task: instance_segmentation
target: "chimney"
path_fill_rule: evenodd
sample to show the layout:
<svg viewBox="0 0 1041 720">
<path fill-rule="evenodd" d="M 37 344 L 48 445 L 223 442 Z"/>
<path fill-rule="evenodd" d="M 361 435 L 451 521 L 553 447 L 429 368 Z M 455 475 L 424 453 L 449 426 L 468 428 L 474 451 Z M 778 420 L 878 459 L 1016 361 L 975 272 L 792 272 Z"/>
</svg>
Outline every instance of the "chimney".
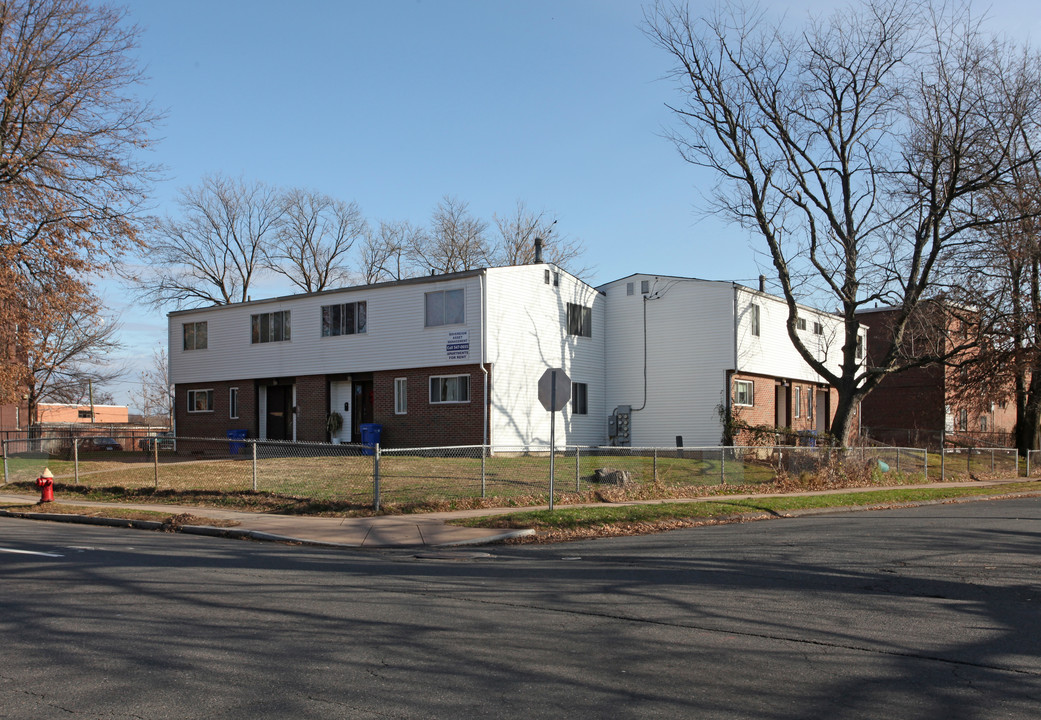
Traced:
<svg viewBox="0 0 1041 720">
<path fill-rule="evenodd" d="M 543 263 L 543 241 L 541 237 L 536 237 L 534 241 L 534 248 L 535 252 L 534 263 L 539 264 Z"/>
<path fill-rule="evenodd" d="M 761 274 L 759 277 L 759 291 L 766 293 L 766 276 Z"/>
</svg>

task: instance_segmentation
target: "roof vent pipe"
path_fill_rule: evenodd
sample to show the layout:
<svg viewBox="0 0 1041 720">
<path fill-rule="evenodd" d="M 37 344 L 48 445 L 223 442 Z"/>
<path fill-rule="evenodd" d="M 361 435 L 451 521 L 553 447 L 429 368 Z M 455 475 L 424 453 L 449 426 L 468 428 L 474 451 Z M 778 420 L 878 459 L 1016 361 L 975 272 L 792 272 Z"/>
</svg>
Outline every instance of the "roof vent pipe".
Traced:
<svg viewBox="0 0 1041 720">
<path fill-rule="evenodd" d="M 543 241 L 541 237 L 536 237 L 534 241 L 534 263 L 539 264 L 543 263 Z"/>
<path fill-rule="evenodd" d="M 761 274 L 759 277 L 759 291 L 765 293 L 766 291 L 766 276 Z"/>
</svg>

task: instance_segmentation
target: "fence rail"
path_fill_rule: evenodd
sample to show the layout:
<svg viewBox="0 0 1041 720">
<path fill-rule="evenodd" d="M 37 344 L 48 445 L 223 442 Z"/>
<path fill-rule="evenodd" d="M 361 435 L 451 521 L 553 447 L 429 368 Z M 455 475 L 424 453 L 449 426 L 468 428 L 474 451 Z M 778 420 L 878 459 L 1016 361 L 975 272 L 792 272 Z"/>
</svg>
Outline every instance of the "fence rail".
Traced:
<svg viewBox="0 0 1041 720">
<path fill-rule="evenodd" d="M 258 492 L 316 502 L 379 508 L 390 505 L 400 508 L 448 506 L 463 499 L 491 504 L 545 504 L 550 492 L 550 448 L 542 447 L 466 446 L 394 449 L 356 444 L 296 443 L 250 439 L 112 436 L 100 440 L 60 436 L 4 440 L 3 445 L 4 484 L 31 483 L 48 467 L 59 484 L 223 493 Z M 607 490 L 617 487 L 666 495 L 704 492 L 707 485 L 753 486 L 770 484 L 784 476 L 798 476 L 840 466 L 870 474 L 894 473 L 911 478 L 939 480 L 981 475 L 1020 475 L 1020 462 L 1014 448 L 950 448 L 941 453 L 914 448 L 837 448 L 796 446 L 675 448 L 566 446 L 554 452 L 553 497 Z M 1028 477 L 1041 463 L 1034 450 L 1025 460 Z"/>
</svg>

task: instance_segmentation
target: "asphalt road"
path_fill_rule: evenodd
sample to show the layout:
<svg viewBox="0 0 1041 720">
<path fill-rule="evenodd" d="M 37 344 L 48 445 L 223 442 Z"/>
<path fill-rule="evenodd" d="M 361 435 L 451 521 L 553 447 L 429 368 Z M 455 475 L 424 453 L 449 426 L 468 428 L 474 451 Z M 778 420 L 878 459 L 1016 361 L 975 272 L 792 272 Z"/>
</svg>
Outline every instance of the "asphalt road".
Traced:
<svg viewBox="0 0 1041 720">
<path fill-rule="evenodd" d="M 527 718 L 554 717 L 666 718 L 1036 718 L 1041 712 L 1041 499 L 1034 498 L 768 521 L 554 546 L 512 546 L 448 552 L 365 552 L 302 547 L 0 518 L 0 718 Z"/>
</svg>

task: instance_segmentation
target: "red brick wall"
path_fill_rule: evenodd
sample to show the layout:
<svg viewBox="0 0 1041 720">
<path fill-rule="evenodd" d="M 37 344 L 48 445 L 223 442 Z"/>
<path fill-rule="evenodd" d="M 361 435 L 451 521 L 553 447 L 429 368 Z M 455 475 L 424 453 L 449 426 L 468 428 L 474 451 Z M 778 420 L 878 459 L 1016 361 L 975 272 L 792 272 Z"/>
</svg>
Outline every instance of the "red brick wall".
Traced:
<svg viewBox="0 0 1041 720">
<path fill-rule="evenodd" d="M 484 377 L 479 365 L 443 366 L 373 373 L 373 422 L 383 425 L 381 445 L 389 447 L 432 447 L 450 445 L 475 445 L 483 442 L 482 424 L 484 417 Z M 176 386 L 176 410 L 177 434 L 186 437 L 225 437 L 228 429 L 247 428 L 251 437 L 258 437 L 257 388 L 253 379 L 227 382 L 180 384 Z M 325 374 L 296 377 L 296 438 L 303 442 L 328 442 L 326 423 L 329 405 L 329 384 Z M 429 377 L 440 375 L 468 375 L 470 379 L 470 401 L 463 403 L 434 404 L 429 402 Z M 214 411 L 205 413 L 187 413 L 187 390 L 212 389 L 214 393 Z M 407 414 L 394 414 L 394 380 L 400 377 L 408 378 Z M 239 387 L 239 420 L 229 420 L 229 387 Z"/>
<path fill-rule="evenodd" d="M 329 413 L 329 385 L 325 375 L 312 375 L 310 376 L 297 376 L 295 381 L 296 391 L 296 439 L 301 442 L 328 442 L 327 420 Z"/>
<path fill-rule="evenodd" d="M 422 368 L 374 373 L 374 420 L 383 426 L 381 445 L 388 447 L 431 447 L 453 445 L 480 445 L 483 441 L 482 425 L 484 418 L 484 377 L 479 365 Z M 469 403 L 434 404 L 429 401 L 429 377 L 440 375 L 469 375 L 470 399 Z M 394 414 L 394 380 L 402 377 L 407 378 L 407 414 L 399 415 Z"/>
<path fill-rule="evenodd" d="M 777 425 L 776 408 L 777 396 L 782 380 L 774 377 L 745 374 L 734 374 L 731 380 L 731 398 L 733 398 L 734 380 L 745 380 L 753 382 L 754 394 L 754 406 L 746 406 L 732 405 L 733 418 L 755 426 L 766 426 L 773 427 Z M 821 386 L 799 381 L 790 381 L 784 391 L 787 395 L 787 419 L 781 424 L 795 431 L 816 431 L 817 419 L 818 407 L 816 400 L 816 393 Z M 838 395 L 837 390 L 829 387 L 827 411 L 829 415 L 826 427 L 830 430 L 837 405 Z M 796 418 L 794 409 L 795 387 L 801 388 L 800 407 L 799 417 Z M 747 443 L 751 435 L 745 432 L 734 440 L 738 444 Z M 807 412 L 808 397 L 813 397 L 814 413 L 811 417 Z M 855 435 L 858 418 L 854 418 L 854 429 L 850 432 Z"/>
<path fill-rule="evenodd" d="M 253 380 L 241 380 L 230 382 L 177 384 L 175 388 L 175 418 L 177 435 L 183 437 L 213 437 L 224 438 L 229 429 L 248 429 L 248 437 L 257 437 L 258 427 L 255 384 Z M 214 393 L 214 406 L 212 412 L 187 413 L 187 390 L 213 389 Z M 233 386 L 238 388 L 238 419 L 233 419 L 229 417 L 230 390 Z"/>
</svg>

